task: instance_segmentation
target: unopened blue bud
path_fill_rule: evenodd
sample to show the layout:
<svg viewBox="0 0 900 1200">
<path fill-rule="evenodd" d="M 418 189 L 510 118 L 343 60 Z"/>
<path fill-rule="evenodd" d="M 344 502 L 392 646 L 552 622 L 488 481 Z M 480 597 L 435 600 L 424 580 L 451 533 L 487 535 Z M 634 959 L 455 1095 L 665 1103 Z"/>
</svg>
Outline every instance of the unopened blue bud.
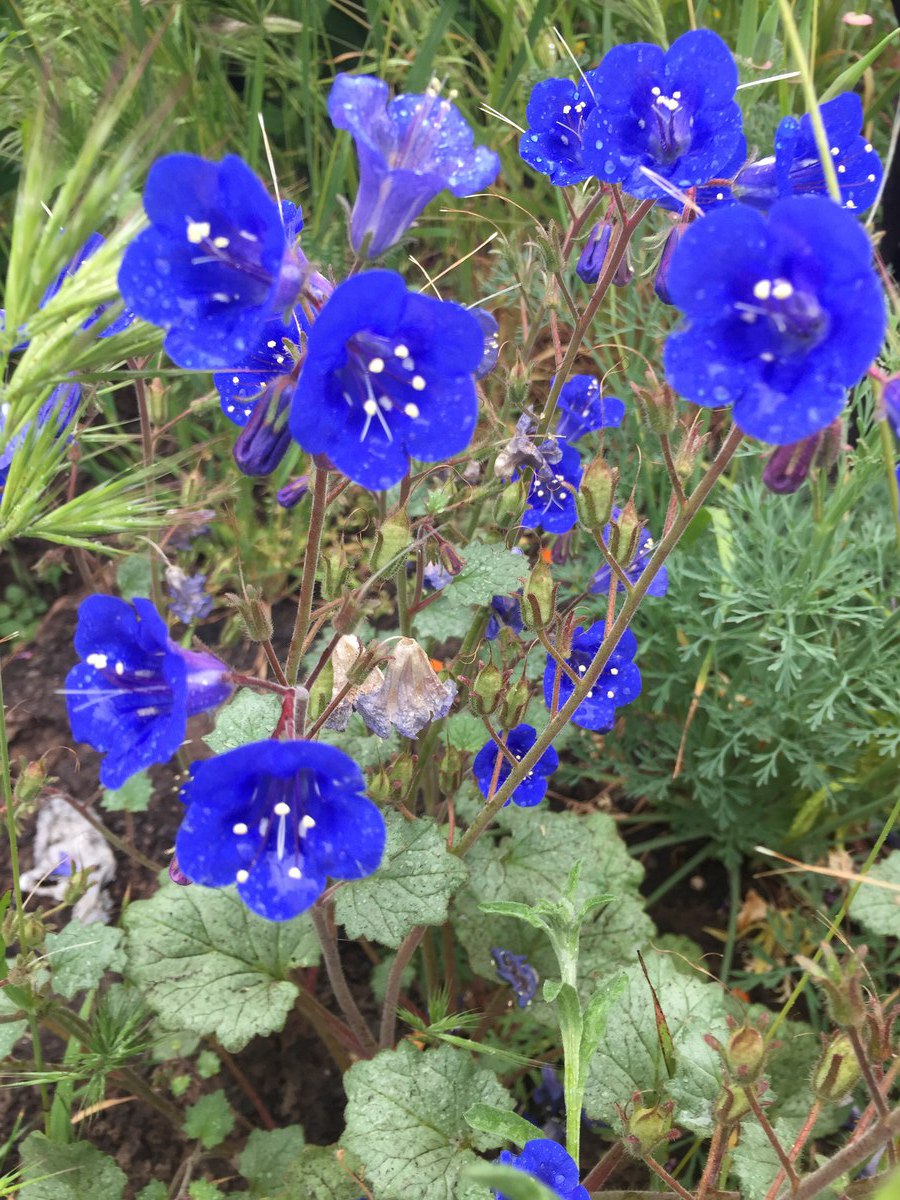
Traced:
<svg viewBox="0 0 900 1200">
<path fill-rule="evenodd" d="M 277 468 L 291 443 L 291 435 L 288 423 L 288 412 L 294 391 L 294 385 L 289 377 L 281 376 L 268 386 L 255 405 L 252 414 L 238 437 L 233 449 L 235 463 L 243 474 L 250 476 L 261 476 L 268 475 Z"/>
<path fill-rule="evenodd" d="M 609 247 L 613 227 L 607 222 L 598 222 L 593 228 L 583 248 L 576 267 L 576 273 L 585 284 L 595 284 L 599 279 Z"/>
<path fill-rule="evenodd" d="M 278 491 L 276 497 L 277 503 L 286 510 L 294 507 L 305 497 L 309 489 L 309 479 L 308 475 L 302 475 L 293 480 Z"/>
<path fill-rule="evenodd" d="M 668 279 L 673 257 L 683 235 L 689 226 L 683 225 L 676 225 L 671 230 L 664 246 L 654 283 L 654 290 L 659 299 L 664 303 L 670 306 L 673 302 L 669 292 Z"/>
</svg>

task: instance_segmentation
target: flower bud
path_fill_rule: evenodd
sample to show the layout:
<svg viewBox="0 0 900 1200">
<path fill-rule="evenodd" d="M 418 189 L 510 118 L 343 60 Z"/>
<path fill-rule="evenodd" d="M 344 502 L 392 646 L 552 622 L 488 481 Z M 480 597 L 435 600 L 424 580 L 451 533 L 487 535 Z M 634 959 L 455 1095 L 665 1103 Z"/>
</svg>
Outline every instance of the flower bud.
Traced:
<svg viewBox="0 0 900 1200">
<path fill-rule="evenodd" d="M 766 1043 L 760 1031 L 756 1027 L 744 1025 L 733 1031 L 724 1052 L 724 1060 L 730 1072 L 737 1081 L 743 1084 L 755 1082 L 763 1072 L 766 1055 Z"/>
<path fill-rule="evenodd" d="M 175 884 L 179 886 L 190 886 L 192 881 L 182 872 L 177 861 L 177 858 L 174 854 L 168 865 L 168 872 L 170 880 Z"/>
<path fill-rule="evenodd" d="M 673 303 L 668 289 L 668 279 L 672 260 L 675 252 L 688 226 L 680 223 L 671 229 L 665 242 L 654 282 L 654 291 L 659 299 L 668 306 Z"/>
<path fill-rule="evenodd" d="M 617 518 L 611 522 L 609 545 L 612 554 L 616 557 L 623 568 L 629 565 L 636 551 L 642 526 L 634 505 L 633 500 L 629 499 L 625 506 L 621 509 Z"/>
<path fill-rule="evenodd" d="M 892 426 L 896 436 L 900 437 L 900 374 L 895 374 L 886 380 L 882 394 L 882 400 L 887 418 Z"/>
<path fill-rule="evenodd" d="M 21 806 L 27 805 L 39 795 L 46 780 L 46 775 L 42 763 L 37 761 L 27 763 L 20 773 L 15 783 L 14 794 L 17 809 Z"/>
<path fill-rule="evenodd" d="M 583 282 L 591 285 L 598 282 L 609 247 L 613 227 L 607 222 L 598 222 L 593 228 L 582 250 L 576 266 L 576 273 Z"/>
<path fill-rule="evenodd" d="M 750 1110 L 750 1103 L 743 1088 L 734 1088 L 724 1083 L 712 1109 L 713 1119 L 718 1123 L 728 1126 L 737 1124 Z"/>
<path fill-rule="evenodd" d="M 814 459 L 822 441 L 822 431 L 818 431 L 802 441 L 776 447 L 770 456 L 762 473 L 762 482 L 767 489 L 777 494 L 791 494 L 797 492 L 807 478 Z"/>
<path fill-rule="evenodd" d="M 296 506 L 305 497 L 309 490 L 309 475 L 301 475 L 290 482 L 278 491 L 276 495 L 276 500 L 279 506 L 286 509 L 290 509 Z"/>
<path fill-rule="evenodd" d="M 273 632 L 270 606 L 262 600 L 260 590 L 255 584 L 246 586 L 245 595 L 241 597 L 233 593 L 225 593 L 224 602 L 237 611 L 245 627 L 246 635 L 252 641 L 263 642 L 271 639 Z"/>
<path fill-rule="evenodd" d="M 861 1069 L 850 1040 L 846 1034 L 840 1033 L 831 1039 L 814 1071 L 812 1085 L 814 1093 L 818 1099 L 824 1102 L 833 1102 L 840 1099 L 853 1089 L 861 1077 Z"/>
<path fill-rule="evenodd" d="M 508 688 L 501 705 L 500 720 L 502 727 L 506 729 L 514 729 L 522 720 L 527 709 L 530 698 L 530 690 L 527 682 L 524 677 L 519 679 L 517 683 Z"/>
<path fill-rule="evenodd" d="M 506 487 L 500 494 L 495 503 L 494 511 L 497 520 L 501 527 L 506 528 L 512 520 L 517 525 L 525 507 L 529 489 L 524 480 L 517 480 Z"/>
<path fill-rule="evenodd" d="M 627 1118 L 625 1124 L 624 1140 L 627 1148 L 639 1158 L 650 1154 L 663 1142 L 669 1139 L 669 1135 L 672 1130 L 672 1120 L 673 1101 L 652 1107 L 638 1107 Z"/>
<path fill-rule="evenodd" d="M 470 690 L 470 701 L 473 708 L 478 714 L 489 715 L 497 709 L 504 686 L 503 674 L 494 664 L 489 662 L 478 673 Z"/>
<path fill-rule="evenodd" d="M 336 551 L 321 556 L 319 576 L 323 598 L 327 601 L 335 600 L 342 596 L 344 588 L 350 575 L 350 569 L 344 561 L 340 553 Z"/>
<path fill-rule="evenodd" d="M 439 679 L 426 653 L 414 639 L 403 637 L 398 640 L 386 664 L 383 682 L 378 689 L 358 696 L 357 707 L 369 728 L 381 738 L 389 736 L 392 725 L 406 737 L 413 738 L 429 723 L 446 715 L 456 695 L 456 684 L 451 681 L 443 682 Z"/>
<path fill-rule="evenodd" d="M 370 556 L 370 564 L 374 570 L 378 570 L 402 554 L 411 541 L 409 520 L 405 511 L 401 510 L 385 520 L 377 532 Z M 403 562 L 397 562 L 389 573 L 394 574 L 403 567 Z"/>
<path fill-rule="evenodd" d="M 619 476 L 618 469 L 610 467 L 601 454 L 589 464 L 583 474 L 576 500 L 580 517 L 597 536 L 601 536 L 601 531 L 610 519 Z"/>
<path fill-rule="evenodd" d="M 543 629 L 550 625 L 554 619 L 558 586 L 554 581 L 549 565 L 539 558 L 528 578 L 521 599 L 522 620 L 525 626 L 529 628 Z"/>
<path fill-rule="evenodd" d="M 280 376 L 270 384 L 255 403 L 251 416 L 239 435 L 233 448 L 233 456 L 238 469 L 244 474 L 250 476 L 264 476 L 274 471 L 283 458 L 292 441 L 288 420 L 289 411 L 294 392 L 294 385 L 288 376 Z"/>
<path fill-rule="evenodd" d="M 670 386 L 664 380 L 661 384 L 651 372 L 647 372 L 648 384 L 640 385 L 632 382 L 631 387 L 641 412 L 652 431 L 658 434 L 669 434 L 676 427 L 677 411 L 675 395 Z"/>
</svg>

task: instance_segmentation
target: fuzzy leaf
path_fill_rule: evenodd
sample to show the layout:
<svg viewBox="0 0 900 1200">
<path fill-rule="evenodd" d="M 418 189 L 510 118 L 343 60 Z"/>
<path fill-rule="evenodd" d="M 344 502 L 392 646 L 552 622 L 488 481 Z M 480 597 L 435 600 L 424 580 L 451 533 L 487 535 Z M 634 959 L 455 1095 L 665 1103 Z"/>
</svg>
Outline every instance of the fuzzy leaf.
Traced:
<svg viewBox="0 0 900 1200">
<path fill-rule="evenodd" d="M 122 930 L 96 923 L 85 925 L 73 918 L 60 933 L 48 933 L 46 939 L 46 949 L 52 967 L 54 988 L 60 994 L 71 999 L 77 992 L 94 988 L 98 985 L 106 970 L 121 970 L 126 962 L 122 946 Z"/>
<path fill-rule="evenodd" d="M 496 1135 L 471 1130 L 464 1114 L 477 1102 L 511 1110 L 513 1101 L 491 1071 L 478 1067 L 467 1053 L 446 1046 L 421 1052 L 405 1041 L 396 1050 L 383 1052 L 371 1060 L 355 1063 L 344 1078 L 348 1101 L 343 1143 L 360 1157 L 379 1200 L 455 1200 L 460 1171 L 475 1160 L 472 1150 L 485 1151 L 497 1148 L 504 1140 Z"/>
<path fill-rule="evenodd" d="M 103 789 L 101 804 L 103 808 L 113 811 L 146 812 L 153 793 L 153 785 L 146 770 L 142 770 L 128 778 L 118 789 Z"/>
<path fill-rule="evenodd" d="M 151 596 L 151 585 L 152 575 L 149 557 L 143 554 L 136 554 L 127 556 L 120 561 L 116 570 L 116 583 L 121 596 L 125 601 L 130 601 L 137 597 L 145 598 Z"/>
<path fill-rule="evenodd" d="M 373 875 L 347 884 L 338 891 L 335 906 L 336 919 L 344 926 L 348 937 L 354 939 L 362 936 L 396 949 L 405 936 L 418 924 L 440 925 L 446 920 L 449 900 L 453 893 L 467 878 L 467 870 L 463 862 L 447 850 L 445 839 L 434 825 L 425 820 L 409 821 L 397 813 L 387 812 L 385 816 L 388 832 L 385 856 L 381 866 Z"/>
<path fill-rule="evenodd" d="M 353 1155 L 335 1146 L 325 1147 L 308 1145 L 300 1153 L 295 1162 L 286 1173 L 284 1195 L 293 1200 L 357 1200 L 362 1189 L 356 1178 L 362 1178 L 362 1168 Z"/>
<path fill-rule="evenodd" d="M 236 1119 L 223 1090 L 218 1090 L 203 1097 L 187 1109 L 184 1126 L 184 1131 L 187 1136 L 199 1140 L 202 1146 L 207 1149 L 220 1145 L 234 1128 Z"/>
<path fill-rule="evenodd" d="M 478 541 L 473 541 L 461 551 L 466 563 L 460 572 L 448 586 L 456 603 L 479 604 L 489 604 L 494 595 L 505 595 L 515 591 L 520 587 L 528 573 L 528 562 L 523 556 L 507 549 L 499 543 L 488 544 Z"/>
<path fill-rule="evenodd" d="M 489 1105 L 479 1103 L 471 1106 L 465 1114 L 466 1121 L 472 1128 L 510 1142 L 520 1148 L 536 1136 L 535 1126 L 524 1118 L 515 1113 Z"/>
<path fill-rule="evenodd" d="M 101 1152 L 88 1141 L 80 1141 L 64 1145 L 50 1141 L 44 1134 L 34 1131 L 21 1144 L 20 1151 L 24 1182 L 18 1192 L 19 1200 L 121 1200 L 127 1180 L 125 1175 L 112 1158 Z"/>
<path fill-rule="evenodd" d="M 861 923 L 868 933 L 897 938 L 900 934 L 900 890 L 891 890 L 863 882 L 850 905 L 850 916 Z M 900 889 L 900 851 L 894 850 L 884 859 L 872 868 L 867 877 L 891 883 Z"/>
<path fill-rule="evenodd" d="M 269 922 L 248 911 L 232 889 L 166 886 L 149 900 L 131 903 L 123 920 L 127 931 L 127 976 L 141 989 L 165 1026 L 216 1035 L 227 1051 L 239 1051 L 255 1036 L 280 1031 L 299 991 L 289 977 L 296 967 L 314 965 L 319 959 L 318 944 L 309 918 L 305 914 L 286 922 Z"/>
<path fill-rule="evenodd" d="M 552 1190 L 530 1173 L 518 1170 L 513 1166 L 482 1162 L 477 1162 L 466 1168 L 464 1175 L 466 1180 L 491 1187 L 493 1195 L 499 1194 L 501 1187 L 503 1196 L 509 1200 L 557 1200 L 560 1193 Z M 532 1126 L 533 1132 L 537 1132 Z"/>
<path fill-rule="evenodd" d="M 743 1200 L 763 1200 L 779 1172 L 780 1165 L 777 1155 L 765 1133 L 756 1121 L 746 1120 L 741 1125 L 739 1141 L 732 1154 L 732 1170 L 741 1184 L 740 1193 Z M 802 1121 L 776 1117 L 771 1119 L 776 1134 L 784 1148 L 789 1150 L 802 1125 Z"/>
<path fill-rule="evenodd" d="M 234 698 L 218 715 L 215 728 L 205 739 L 207 744 L 214 752 L 220 754 L 248 743 L 270 738 L 278 722 L 281 710 L 281 702 L 277 696 L 271 693 L 257 693 L 245 687 Z"/>
<path fill-rule="evenodd" d="M 304 1136 L 302 1126 L 291 1125 L 286 1127 L 270 1130 L 253 1129 L 249 1137 L 246 1146 L 239 1158 L 239 1168 L 242 1175 L 250 1184 L 250 1196 L 263 1197 L 272 1195 L 286 1187 L 291 1169 L 304 1147 Z"/>
<path fill-rule="evenodd" d="M 644 912 L 638 889 L 643 873 L 640 865 L 631 858 L 610 817 L 600 812 L 587 815 L 510 808 L 503 809 L 494 828 L 479 839 L 466 859 L 470 872 L 469 881 L 453 901 L 454 923 L 474 970 L 487 979 L 497 979 L 490 948 L 499 946 L 526 957 L 542 979 L 557 977 L 559 968 L 545 932 L 509 915 L 485 914 L 480 905 L 508 904 L 533 905 L 538 898 L 550 904 L 559 900 L 574 862 L 581 861 L 581 870 L 573 902 L 577 908 L 602 891 L 616 897 L 583 923 L 580 944 L 579 993 L 584 1004 L 591 998 L 597 983 L 634 959 L 636 951 L 648 943 L 654 928 Z M 548 1005 L 538 1000 L 530 1011 L 541 1021 L 555 1025 L 555 1017 Z"/>
</svg>

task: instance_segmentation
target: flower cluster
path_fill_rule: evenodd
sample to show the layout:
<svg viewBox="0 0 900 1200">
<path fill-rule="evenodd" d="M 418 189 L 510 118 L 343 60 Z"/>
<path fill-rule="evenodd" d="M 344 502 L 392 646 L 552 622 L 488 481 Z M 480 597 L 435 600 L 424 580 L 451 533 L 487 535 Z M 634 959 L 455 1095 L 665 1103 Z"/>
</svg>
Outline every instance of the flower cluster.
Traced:
<svg viewBox="0 0 900 1200">
<path fill-rule="evenodd" d="M 616 709 L 629 704 L 639 696 L 641 691 L 641 675 L 633 660 L 637 650 L 637 640 L 629 628 L 620 638 L 595 684 L 572 715 L 572 723 L 583 728 L 601 732 L 610 730 L 614 724 Z M 596 622 L 586 629 L 577 628 L 573 637 L 570 655 L 565 660 L 570 671 L 577 677 L 583 676 L 602 645 L 605 629 L 603 622 Z M 548 654 L 543 681 L 545 703 L 553 711 L 557 711 L 572 695 L 575 685 L 571 677 L 552 656 Z"/>
</svg>

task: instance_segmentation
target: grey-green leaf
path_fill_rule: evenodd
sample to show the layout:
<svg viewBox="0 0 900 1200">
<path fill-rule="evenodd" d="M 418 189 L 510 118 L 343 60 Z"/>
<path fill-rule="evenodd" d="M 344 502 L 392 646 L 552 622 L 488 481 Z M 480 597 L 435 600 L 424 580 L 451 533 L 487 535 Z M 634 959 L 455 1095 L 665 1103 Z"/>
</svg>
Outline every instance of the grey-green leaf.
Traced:
<svg viewBox="0 0 900 1200">
<path fill-rule="evenodd" d="M 281 702 L 278 696 L 271 693 L 258 693 L 246 688 L 238 692 L 234 698 L 218 715 L 215 728 L 205 739 L 210 748 L 216 753 L 223 753 L 249 743 L 270 738 L 278 722 L 281 710 Z"/>
<path fill-rule="evenodd" d="M 492 1071 L 477 1066 L 468 1053 L 445 1046 L 420 1052 L 406 1041 L 395 1050 L 383 1052 L 371 1060 L 356 1063 L 344 1077 L 348 1101 L 343 1144 L 360 1157 L 378 1200 L 454 1200 L 461 1170 L 474 1161 L 473 1151 L 496 1149 L 503 1142 L 497 1135 L 471 1129 L 464 1116 L 476 1102 L 510 1110 L 514 1103 Z"/>
<path fill-rule="evenodd" d="M 253 1129 L 239 1158 L 239 1167 L 241 1174 L 250 1184 L 250 1195 L 254 1197 L 268 1197 L 287 1186 L 291 1171 L 305 1145 L 303 1129 L 298 1124 L 271 1130 Z"/>
<path fill-rule="evenodd" d="M 455 601 L 470 604 L 489 604 L 494 595 L 505 595 L 515 591 L 523 582 L 528 572 L 528 562 L 523 556 L 506 549 L 502 544 L 496 543 L 487 544 L 476 540 L 471 542 L 461 551 L 466 562 L 461 571 L 448 586 Z"/>
<path fill-rule="evenodd" d="M 123 919 L 127 933 L 127 976 L 143 990 L 149 1004 L 168 1027 L 216 1035 L 228 1051 L 240 1050 L 254 1037 L 280 1030 L 297 997 L 297 986 L 289 977 L 297 967 L 317 964 L 320 950 L 310 920 L 305 914 L 286 922 L 268 922 L 249 911 L 233 889 L 166 886 L 149 900 L 133 902 Z"/>
<path fill-rule="evenodd" d="M 284 1190 L 276 1194 L 279 1200 L 357 1200 L 363 1190 L 358 1181 L 363 1175 L 362 1168 L 353 1155 L 336 1146 L 321 1147 L 308 1145 L 300 1153 L 296 1161 L 287 1170 Z"/>
<path fill-rule="evenodd" d="M 514 1112 L 481 1103 L 471 1105 L 465 1114 L 466 1121 L 472 1128 L 510 1142 L 521 1148 L 527 1142 L 535 1138 L 537 1130 L 533 1124 Z"/>
<path fill-rule="evenodd" d="M 78 992 L 96 987 L 107 970 L 121 970 L 125 964 L 125 956 L 122 947 L 122 930 L 96 923 L 85 925 L 73 918 L 60 933 L 48 933 L 46 939 L 46 947 L 53 973 L 53 985 L 57 992 L 70 999 Z"/>
<path fill-rule="evenodd" d="M 450 897 L 464 882 L 467 876 L 466 864 L 447 850 L 445 840 L 437 828 L 427 820 L 409 821 L 398 813 L 388 812 L 385 817 L 388 831 L 385 854 L 382 864 L 373 875 L 344 885 L 337 893 L 334 913 L 350 938 L 364 937 L 396 949 L 405 936 L 418 924 L 439 925 L 446 920 Z"/>
<path fill-rule="evenodd" d="M 900 851 L 894 850 L 871 869 L 866 877 L 867 880 L 877 880 L 892 884 L 897 890 L 880 887 L 876 884 L 862 882 L 850 906 L 850 916 L 861 923 L 868 933 L 895 938 L 900 936 Z"/>
<path fill-rule="evenodd" d="M 20 1150 L 24 1182 L 18 1192 L 19 1200 L 121 1200 L 127 1180 L 125 1175 L 112 1158 L 103 1153 L 86 1140 L 63 1145 L 51 1141 L 41 1132 L 32 1132 L 21 1145 Z"/>
</svg>

